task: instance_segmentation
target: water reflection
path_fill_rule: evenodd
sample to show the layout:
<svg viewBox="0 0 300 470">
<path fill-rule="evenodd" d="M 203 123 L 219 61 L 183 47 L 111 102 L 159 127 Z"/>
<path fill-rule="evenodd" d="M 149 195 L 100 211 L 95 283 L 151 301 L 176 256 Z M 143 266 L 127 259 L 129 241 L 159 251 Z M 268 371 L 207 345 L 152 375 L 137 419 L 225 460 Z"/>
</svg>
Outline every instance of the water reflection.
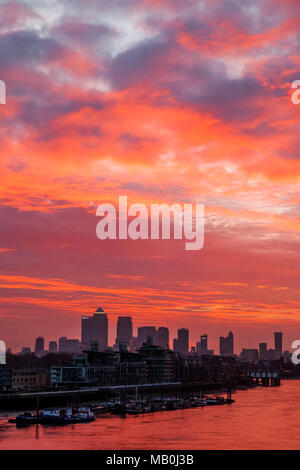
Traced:
<svg viewBox="0 0 300 470">
<path fill-rule="evenodd" d="M 283 381 L 281 387 L 269 388 L 260 388 L 237 392 L 235 396 L 235 404 L 226 406 L 197 408 L 157 412 L 149 414 L 123 417 L 108 415 L 98 417 L 95 422 L 53 427 L 40 425 L 17 429 L 15 425 L 7 423 L 7 419 L 0 418 L 0 449 L 7 449 L 195 449 L 300 449 L 300 440 L 295 431 L 300 420 L 300 412 L 298 405 L 300 381 Z"/>
</svg>

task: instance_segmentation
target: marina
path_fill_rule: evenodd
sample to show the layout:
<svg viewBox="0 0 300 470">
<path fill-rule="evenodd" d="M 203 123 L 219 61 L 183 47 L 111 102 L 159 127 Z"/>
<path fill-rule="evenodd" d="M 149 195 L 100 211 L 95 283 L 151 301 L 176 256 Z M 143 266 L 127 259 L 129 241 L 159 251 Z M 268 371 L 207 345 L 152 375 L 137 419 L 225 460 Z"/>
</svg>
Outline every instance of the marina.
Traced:
<svg viewBox="0 0 300 470">
<path fill-rule="evenodd" d="M 231 404 L 235 402 L 228 393 L 226 398 L 222 395 L 214 396 L 208 396 L 203 394 L 186 397 L 181 399 L 177 397 L 154 398 L 150 401 L 131 399 L 124 400 L 124 399 L 113 400 L 105 402 L 95 403 L 89 406 L 85 406 L 47 409 L 40 411 L 37 409 L 35 414 L 27 411 L 13 418 L 9 418 L 9 423 L 14 423 L 19 427 L 37 424 L 56 425 L 81 423 L 94 421 L 96 416 L 104 414 L 121 415 L 136 415 L 182 409 L 187 409 L 207 406 Z"/>
<path fill-rule="evenodd" d="M 300 380 L 282 380 L 281 387 L 260 387 L 240 389 L 233 396 L 235 404 L 220 406 L 200 406 L 135 414 L 113 414 L 104 410 L 95 414 L 95 421 L 64 425 L 37 425 L 18 427 L 13 423 L 8 423 L 8 417 L 0 416 L 0 449 L 79 449 L 92 450 L 101 449 L 105 450 L 124 449 L 130 450 L 157 449 L 271 449 L 298 449 L 300 444 L 299 437 L 295 431 L 300 419 L 300 411 L 298 405 L 300 386 Z M 14 416 L 18 413 L 10 414 Z"/>
</svg>

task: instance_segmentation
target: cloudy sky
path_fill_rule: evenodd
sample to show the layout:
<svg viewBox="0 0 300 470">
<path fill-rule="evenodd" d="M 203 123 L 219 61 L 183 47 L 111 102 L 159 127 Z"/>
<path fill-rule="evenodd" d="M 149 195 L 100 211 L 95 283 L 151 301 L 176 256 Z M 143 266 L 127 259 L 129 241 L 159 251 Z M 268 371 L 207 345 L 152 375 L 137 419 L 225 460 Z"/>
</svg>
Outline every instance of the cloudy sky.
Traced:
<svg viewBox="0 0 300 470">
<path fill-rule="evenodd" d="M 204 333 L 209 334 L 209 346 L 218 350 L 218 337 L 233 329 L 237 347 L 255 347 L 258 341 L 272 342 L 272 331 L 284 330 L 286 348 L 300 336 L 299 231 L 300 146 L 299 129 L 300 107 L 291 103 L 291 83 L 300 77 L 300 0 L 203 0 L 42 0 L 25 0 L 18 2 L 2 0 L 0 6 L 0 78 L 7 84 L 7 104 L 0 107 L 0 336 L 14 349 L 32 345 L 35 336 L 44 335 L 47 342 L 60 336 L 80 337 L 80 315 L 92 313 L 100 304 L 110 317 L 110 341 L 115 337 L 115 320 L 118 315 L 133 315 L 136 325 L 170 326 L 172 337 L 178 327 L 190 327 L 192 344 Z M 103 202 L 117 203 L 119 195 L 127 195 L 130 203 L 205 203 L 205 249 L 185 252 L 183 240 L 100 241 L 96 237 L 96 207 Z"/>
</svg>

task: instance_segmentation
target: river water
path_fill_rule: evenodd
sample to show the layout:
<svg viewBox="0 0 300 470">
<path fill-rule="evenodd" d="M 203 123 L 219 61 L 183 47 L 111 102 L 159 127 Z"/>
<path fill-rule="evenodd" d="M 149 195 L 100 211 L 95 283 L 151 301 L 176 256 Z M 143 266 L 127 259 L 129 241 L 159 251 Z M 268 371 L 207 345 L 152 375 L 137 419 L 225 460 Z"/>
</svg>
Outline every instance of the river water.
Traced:
<svg viewBox="0 0 300 470">
<path fill-rule="evenodd" d="M 300 439 L 298 431 L 300 420 L 300 380 L 282 381 L 281 387 L 259 388 L 237 391 L 233 396 L 235 403 L 231 405 L 218 406 L 159 412 L 144 415 L 120 417 L 111 415 L 99 416 L 95 422 L 54 427 L 34 426 L 23 428 L 16 428 L 15 424 L 9 424 L 6 418 L 0 418 L 0 449 L 104 449 L 108 450 L 135 449 L 149 449 L 153 450 L 172 449 L 300 449 Z"/>
</svg>

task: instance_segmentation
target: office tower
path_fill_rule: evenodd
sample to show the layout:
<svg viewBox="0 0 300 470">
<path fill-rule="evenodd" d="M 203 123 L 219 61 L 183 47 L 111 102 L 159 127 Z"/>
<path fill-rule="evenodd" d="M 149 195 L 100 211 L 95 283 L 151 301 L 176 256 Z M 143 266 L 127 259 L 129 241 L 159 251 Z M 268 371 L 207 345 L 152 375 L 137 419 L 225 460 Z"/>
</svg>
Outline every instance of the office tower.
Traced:
<svg viewBox="0 0 300 470">
<path fill-rule="evenodd" d="M 158 330 L 158 345 L 163 348 L 165 349 L 169 349 L 169 329 L 165 327 L 159 327 Z"/>
<path fill-rule="evenodd" d="M 138 330 L 138 341 L 139 347 L 143 347 L 141 346 L 148 341 L 148 337 L 152 339 L 152 344 L 156 346 L 158 342 L 157 337 L 157 332 L 156 327 L 152 326 L 145 326 L 143 327 L 139 327 Z"/>
<path fill-rule="evenodd" d="M 127 349 L 130 345 L 132 340 L 133 334 L 133 329 L 132 318 L 130 317 L 118 317 L 117 328 L 116 346 L 120 347 L 121 343 L 123 346 L 126 345 Z"/>
<path fill-rule="evenodd" d="M 232 332 L 230 331 L 227 337 L 220 337 L 220 355 L 227 356 L 233 356 L 234 354 L 234 337 Z"/>
<path fill-rule="evenodd" d="M 262 360 L 267 360 L 267 354 L 268 356 L 267 347 L 267 343 L 259 343 L 259 359 Z"/>
<path fill-rule="evenodd" d="M 254 362 L 258 361 L 258 356 L 259 354 L 257 349 L 243 349 L 239 356 L 241 359 L 247 362 Z"/>
<path fill-rule="evenodd" d="M 69 339 L 66 337 L 63 337 L 59 338 L 59 352 L 68 353 L 76 353 L 80 352 L 80 343 L 78 339 Z"/>
<path fill-rule="evenodd" d="M 178 342 L 179 350 L 180 348 L 182 354 L 188 354 L 189 350 L 189 330 L 184 328 L 180 329 L 178 329 Z"/>
<path fill-rule="evenodd" d="M 42 354 L 44 351 L 44 338 L 42 337 L 37 337 L 36 339 L 34 352 L 36 353 L 34 354 Z"/>
<path fill-rule="evenodd" d="M 202 335 L 199 342 L 196 343 L 196 349 L 198 354 L 204 355 L 208 354 L 208 345 L 207 334 L 203 335 Z"/>
<path fill-rule="evenodd" d="M 278 358 L 282 357 L 282 345 L 283 333 L 281 332 L 275 332 L 274 334 L 275 352 L 275 359 L 280 359 Z"/>
<path fill-rule="evenodd" d="M 106 314 L 101 307 L 91 316 L 82 316 L 82 342 L 87 349 L 90 349 L 92 341 L 97 341 L 98 345 L 99 351 L 104 351 L 108 346 L 108 319 Z"/>
<path fill-rule="evenodd" d="M 55 341 L 50 341 L 49 344 L 49 353 L 57 353 L 58 349 L 57 342 Z"/>
<path fill-rule="evenodd" d="M 180 329 L 178 329 L 178 338 L 173 340 L 173 349 L 174 351 L 184 355 L 188 354 L 189 350 L 189 330 L 184 328 Z"/>
</svg>

